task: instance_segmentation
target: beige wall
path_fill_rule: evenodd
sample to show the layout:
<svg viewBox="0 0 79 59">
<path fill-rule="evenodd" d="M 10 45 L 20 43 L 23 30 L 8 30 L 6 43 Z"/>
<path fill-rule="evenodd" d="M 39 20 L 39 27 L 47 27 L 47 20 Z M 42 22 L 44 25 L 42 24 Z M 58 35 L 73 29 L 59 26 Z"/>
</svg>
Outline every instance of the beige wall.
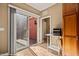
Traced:
<svg viewBox="0 0 79 59">
<path fill-rule="evenodd" d="M 62 4 L 58 4 L 60 3 L 56 4 L 47 9 L 43 11 L 42 12 L 42 17 L 47 16 L 52 16 L 52 25 L 53 29 L 55 27 L 61 27 L 62 17 Z"/>
<path fill-rule="evenodd" d="M 6 4 L 1 4 L 0 2 L 0 27 L 3 27 L 4 29 L 4 31 L 0 32 L 0 53 L 4 53 L 8 51 L 8 46 L 7 48 L 8 42 L 8 5 Z"/>
</svg>

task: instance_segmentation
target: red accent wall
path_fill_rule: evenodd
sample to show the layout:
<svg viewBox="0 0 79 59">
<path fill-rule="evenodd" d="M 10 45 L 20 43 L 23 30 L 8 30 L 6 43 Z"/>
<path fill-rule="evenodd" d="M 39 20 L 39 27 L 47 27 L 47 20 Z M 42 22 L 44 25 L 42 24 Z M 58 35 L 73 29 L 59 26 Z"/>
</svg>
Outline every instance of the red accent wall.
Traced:
<svg viewBox="0 0 79 59">
<path fill-rule="evenodd" d="M 32 40 L 34 44 L 37 39 L 37 24 L 35 24 L 36 18 L 34 17 L 30 17 L 29 20 L 29 37 L 31 42 Z"/>
</svg>

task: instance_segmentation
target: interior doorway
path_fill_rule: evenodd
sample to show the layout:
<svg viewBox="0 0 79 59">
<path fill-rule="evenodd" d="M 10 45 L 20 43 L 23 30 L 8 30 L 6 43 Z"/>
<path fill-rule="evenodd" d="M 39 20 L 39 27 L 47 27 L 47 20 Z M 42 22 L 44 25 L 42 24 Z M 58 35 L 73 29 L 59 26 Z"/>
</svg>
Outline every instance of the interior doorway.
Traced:
<svg viewBox="0 0 79 59">
<path fill-rule="evenodd" d="M 29 19 L 29 24 L 28 22 L 29 28 L 29 45 L 33 45 L 33 44 L 37 43 L 37 18 L 32 16 L 30 16 Z"/>
<path fill-rule="evenodd" d="M 45 17 L 47 18 L 43 18 L 42 21 L 42 38 L 44 43 L 47 43 L 47 38 L 46 34 L 50 34 L 50 17 Z"/>
</svg>

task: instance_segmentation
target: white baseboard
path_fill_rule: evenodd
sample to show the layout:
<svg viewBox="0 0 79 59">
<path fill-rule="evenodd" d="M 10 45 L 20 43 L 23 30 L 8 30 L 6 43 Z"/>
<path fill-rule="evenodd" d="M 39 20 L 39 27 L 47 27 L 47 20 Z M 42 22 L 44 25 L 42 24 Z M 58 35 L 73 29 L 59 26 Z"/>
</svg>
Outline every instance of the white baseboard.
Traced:
<svg viewBox="0 0 79 59">
<path fill-rule="evenodd" d="M 56 51 L 59 51 L 60 49 L 54 46 L 54 47 L 49 46 L 47 47 Z"/>
</svg>

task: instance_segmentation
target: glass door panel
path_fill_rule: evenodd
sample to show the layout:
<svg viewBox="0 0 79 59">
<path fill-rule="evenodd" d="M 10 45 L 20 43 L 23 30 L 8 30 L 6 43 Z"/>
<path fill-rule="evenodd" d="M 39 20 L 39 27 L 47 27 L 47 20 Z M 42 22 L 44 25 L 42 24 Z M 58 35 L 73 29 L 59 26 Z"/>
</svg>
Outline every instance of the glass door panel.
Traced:
<svg viewBox="0 0 79 59">
<path fill-rule="evenodd" d="M 16 17 L 16 51 L 18 51 L 23 49 L 29 46 L 27 45 L 29 44 L 28 41 L 28 21 L 27 16 L 25 16 L 21 14 L 18 14 L 17 12 Z"/>
</svg>

